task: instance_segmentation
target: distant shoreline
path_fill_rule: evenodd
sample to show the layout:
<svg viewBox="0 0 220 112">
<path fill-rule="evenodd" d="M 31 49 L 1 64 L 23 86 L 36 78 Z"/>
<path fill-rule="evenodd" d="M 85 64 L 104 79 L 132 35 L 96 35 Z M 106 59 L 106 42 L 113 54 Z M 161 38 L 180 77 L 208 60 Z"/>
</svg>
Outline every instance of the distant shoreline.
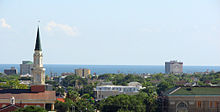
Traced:
<svg viewBox="0 0 220 112">
<path fill-rule="evenodd" d="M 56 73 L 58 75 L 65 72 L 74 72 L 74 69 L 81 68 L 86 68 L 91 69 L 91 74 L 97 73 L 96 74 L 98 75 L 106 73 L 115 73 L 134 74 L 139 74 L 148 73 L 152 74 L 159 73 L 163 73 L 165 72 L 165 68 L 164 65 L 82 65 L 58 64 L 44 64 L 44 66 L 46 69 L 46 74 L 49 75 L 52 73 Z M 185 73 L 204 72 L 208 69 L 209 71 L 213 70 L 216 72 L 220 71 L 220 66 L 183 66 L 183 72 Z M 3 72 L 5 68 L 6 69 L 10 68 L 11 67 L 15 67 L 20 73 L 20 69 L 19 64 L 0 64 L 0 72 Z"/>
</svg>

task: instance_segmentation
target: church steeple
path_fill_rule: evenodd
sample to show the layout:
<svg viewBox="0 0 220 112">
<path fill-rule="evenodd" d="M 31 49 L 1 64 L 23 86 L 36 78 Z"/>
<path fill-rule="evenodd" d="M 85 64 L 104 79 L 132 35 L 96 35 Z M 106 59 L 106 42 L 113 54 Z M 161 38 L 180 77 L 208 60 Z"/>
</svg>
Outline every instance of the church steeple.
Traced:
<svg viewBox="0 0 220 112">
<path fill-rule="evenodd" d="M 33 56 L 34 60 L 33 62 L 34 62 L 32 70 L 32 76 L 33 74 L 32 80 L 32 84 L 35 85 L 44 85 L 45 83 L 45 68 L 43 66 L 43 56 L 41 46 L 40 39 L 40 35 L 39 28 L 38 26 L 37 35 L 34 54 Z"/>
<path fill-rule="evenodd" d="M 33 50 L 37 51 L 35 50 L 42 51 L 41 47 L 40 36 L 39 28 L 38 26 L 37 35 L 35 47 L 36 48 Z"/>
</svg>

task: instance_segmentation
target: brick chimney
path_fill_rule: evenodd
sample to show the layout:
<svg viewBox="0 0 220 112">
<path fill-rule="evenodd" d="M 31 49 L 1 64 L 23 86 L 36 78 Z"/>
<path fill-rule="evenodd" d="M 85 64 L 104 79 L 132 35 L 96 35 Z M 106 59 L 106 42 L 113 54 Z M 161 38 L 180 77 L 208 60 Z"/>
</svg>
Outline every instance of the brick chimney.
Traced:
<svg viewBox="0 0 220 112">
<path fill-rule="evenodd" d="M 31 92 L 44 92 L 46 89 L 45 85 L 32 85 L 31 88 Z"/>
</svg>

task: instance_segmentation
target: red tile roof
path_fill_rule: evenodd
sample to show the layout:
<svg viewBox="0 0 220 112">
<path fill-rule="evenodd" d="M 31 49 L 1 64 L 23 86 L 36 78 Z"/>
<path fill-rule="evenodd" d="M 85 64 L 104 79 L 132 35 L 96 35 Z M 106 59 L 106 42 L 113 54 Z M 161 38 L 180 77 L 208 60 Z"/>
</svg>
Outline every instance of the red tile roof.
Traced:
<svg viewBox="0 0 220 112">
<path fill-rule="evenodd" d="M 13 89 L 2 89 L 4 90 L 0 90 L 0 99 L 10 99 L 12 96 L 16 98 L 14 99 L 36 99 L 40 100 L 38 99 L 45 100 L 54 100 L 55 102 L 56 98 L 55 91 L 51 91 L 37 92 L 31 92 L 30 89 L 17 89 L 19 90 Z"/>
<path fill-rule="evenodd" d="M 64 98 L 57 98 L 58 101 L 65 102 Z"/>
</svg>

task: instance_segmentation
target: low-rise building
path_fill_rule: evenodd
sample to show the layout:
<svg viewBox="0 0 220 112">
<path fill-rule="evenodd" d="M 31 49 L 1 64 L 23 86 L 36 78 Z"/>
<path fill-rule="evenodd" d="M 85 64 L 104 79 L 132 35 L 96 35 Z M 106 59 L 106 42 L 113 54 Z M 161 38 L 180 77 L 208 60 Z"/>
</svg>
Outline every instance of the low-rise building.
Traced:
<svg viewBox="0 0 220 112">
<path fill-rule="evenodd" d="M 220 110 L 220 87 L 176 87 L 166 92 L 164 96 L 162 107 L 163 112 L 219 112 Z"/>
<path fill-rule="evenodd" d="M 135 95 L 139 93 L 139 90 L 143 87 L 141 86 L 126 86 L 110 85 L 103 85 L 101 86 L 96 86 L 96 88 L 94 88 L 94 92 L 95 96 L 94 94 L 96 100 L 101 100 L 110 96 L 115 96 L 120 94 Z"/>
<path fill-rule="evenodd" d="M 32 76 L 33 75 L 27 74 L 23 75 L 20 75 L 20 80 L 19 78 L 20 84 L 30 85 L 31 84 L 31 80 Z"/>
<path fill-rule="evenodd" d="M 11 69 L 4 69 L 4 73 L 8 75 L 13 75 L 17 74 L 17 69 L 14 67 L 9 68 Z"/>
<path fill-rule="evenodd" d="M 48 110 L 54 110 L 54 104 L 56 100 L 56 98 L 55 91 L 48 91 L 45 85 L 35 85 L 30 87 L 32 88 L 30 89 L 4 89 L 0 90 L 0 112 L 4 112 L 13 111 L 17 108 L 23 108 L 29 105 L 33 105 L 38 106 L 44 108 Z M 11 102 L 13 96 L 14 101 L 13 105 Z M 13 108 L 13 106 L 16 106 L 16 108 Z"/>
<path fill-rule="evenodd" d="M 142 84 L 138 82 L 131 82 L 127 84 L 129 85 L 127 86 L 134 86 L 138 88 L 138 90 L 142 89 Z"/>
</svg>

